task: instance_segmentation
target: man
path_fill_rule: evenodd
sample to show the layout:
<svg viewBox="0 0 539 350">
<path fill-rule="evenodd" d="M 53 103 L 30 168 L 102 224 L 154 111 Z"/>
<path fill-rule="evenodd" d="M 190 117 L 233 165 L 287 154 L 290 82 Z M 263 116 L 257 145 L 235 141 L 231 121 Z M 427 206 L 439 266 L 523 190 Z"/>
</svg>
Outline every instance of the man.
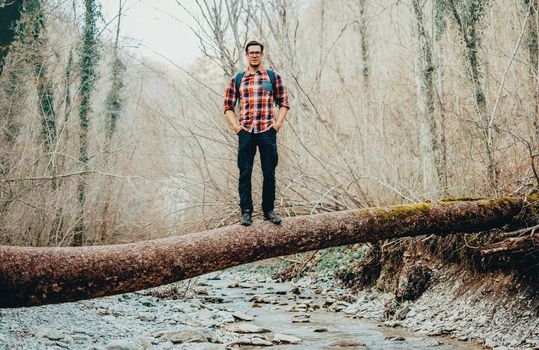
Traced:
<svg viewBox="0 0 539 350">
<path fill-rule="evenodd" d="M 281 128 L 289 109 L 288 98 L 288 92 L 280 75 L 273 71 L 266 69 L 263 64 L 264 46 L 256 41 L 250 41 L 245 47 L 245 55 L 248 62 L 247 70 L 238 74 L 230 81 L 226 90 L 224 103 L 225 117 L 230 127 L 238 136 L 238 148 L 239 186 L 240 206 L 242 214 L 240 224 L 246 226 L 251 225 L 253 209 L 251 186 L 251 177 L 256 149 L 259 149 L 263 176 L 262 207 L 264 219 L 276 224 L 281 224 L 282 218 L 274 212 L 275 190 L 275 170 L 278 160 L 276 135 Z M 237 100 L 239 100 L 239 119 L 234 111 Z M 279 107 L 277 118 L 275 117 L 274 104 Z"/>
</svg>

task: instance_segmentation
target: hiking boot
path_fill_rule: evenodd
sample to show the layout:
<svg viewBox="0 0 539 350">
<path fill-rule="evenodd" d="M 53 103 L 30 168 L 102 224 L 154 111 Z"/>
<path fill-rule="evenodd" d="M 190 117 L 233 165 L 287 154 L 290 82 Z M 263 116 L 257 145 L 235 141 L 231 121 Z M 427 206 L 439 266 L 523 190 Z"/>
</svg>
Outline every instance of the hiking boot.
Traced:
<svg viewBox="0 0 539 350">
<path fill-rule="evenodd" d="M 281 224 L 282 220 L 282 218 L 273 211 L 268 211 L 270 212 L 264 213 L 264 220 L 267 220 L 277 225 Z"/>
<path fill-rule="evenodd" d="M 251 212 L 247 211 L 243 213 L 240 221 L 240 225 L 246 226 L 250 226 L 252 223 L 252 216 Z"/>
</svg>

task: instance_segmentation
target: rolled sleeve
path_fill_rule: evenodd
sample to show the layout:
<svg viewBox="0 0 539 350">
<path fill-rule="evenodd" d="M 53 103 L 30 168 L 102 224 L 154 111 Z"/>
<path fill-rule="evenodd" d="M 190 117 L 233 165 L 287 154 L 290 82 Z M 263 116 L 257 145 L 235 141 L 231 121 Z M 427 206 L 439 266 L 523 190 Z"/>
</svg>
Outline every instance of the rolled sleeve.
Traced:
<svg viewBox="0 0 539 350">
<path fill-rule="evenodd" d="M 230 110 L 234 111 L 237 98 L 236 93 L 234 78 L 229 82 L 225 92 L 224 105 L 224 113 L 226 113 L 226 111 Z"/>
<path fill-rule="evenodd" d="M 284 82 L 284 80 L 280 75 L 276 73 L 276 80 L 275 84 L 276 86 L 276 90 L 275 103 L 279 108 L 284 107 L 289 109 L 290 108 L 289 104 L 288 91 Z"/>
</svg>

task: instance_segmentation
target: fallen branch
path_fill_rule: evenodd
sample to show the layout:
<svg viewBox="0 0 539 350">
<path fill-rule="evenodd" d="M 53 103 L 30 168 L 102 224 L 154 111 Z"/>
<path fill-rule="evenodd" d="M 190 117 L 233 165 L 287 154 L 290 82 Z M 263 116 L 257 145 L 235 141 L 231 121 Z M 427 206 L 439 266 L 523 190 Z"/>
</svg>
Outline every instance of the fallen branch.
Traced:
<svg viewBox="0 0 539 350">
<path fill-rule="evenodd" d="M 0 246 L 0 307 L 15 307 L 72 301 L 122 293 L 163 285 L 234 266 L 269 258 L 337 246 L 396 238 L 431 234 L 444 235 L 456 233 L 479 232 L 503 226 L 507 224 L 524 226 L 524 218 L 536 213 L 538 197 L 524 199 L 520 198 L 502 198 L 486 200 L 455 202 L 427 203 L 363 209 L 304 216 L 287 219 L 279 226 L 260 221 L 249 227 L 235 225 L 192 234 L 129 244 L 102 246 L 50 248 Z"/>
<path fill-rule="evenodd" d="M 489 256 L 497 254 L 509 254 L 526 253 L 539 252 L 539 234 L 534 234 L 526 236 L 509 238 L 500 242 L 495 243 L 491 244 L 481 247 L 480 251 L 481 255 L 485 256 Z"/>
</svg>

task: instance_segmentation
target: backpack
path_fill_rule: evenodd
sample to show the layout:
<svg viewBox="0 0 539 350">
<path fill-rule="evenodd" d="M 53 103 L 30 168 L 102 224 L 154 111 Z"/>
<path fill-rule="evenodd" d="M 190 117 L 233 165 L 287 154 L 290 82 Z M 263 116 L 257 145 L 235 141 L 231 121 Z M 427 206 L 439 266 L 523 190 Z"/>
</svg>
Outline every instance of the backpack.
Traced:
<svg viewBox="0 0 539 350">
<path fill-rule="evenodd" d="M 238 100 L 240 85 L 245 73 L 245 71 L 240 71 L 242 72 L 237 73 L 234 79 L 235 86 L 236 104 Z M 275 72 L 271 69 L 267 69 L 267 72 L 272 86 L 274 99 L 275 99 L 276 93 L 276 83 Z"/>
</svg>

